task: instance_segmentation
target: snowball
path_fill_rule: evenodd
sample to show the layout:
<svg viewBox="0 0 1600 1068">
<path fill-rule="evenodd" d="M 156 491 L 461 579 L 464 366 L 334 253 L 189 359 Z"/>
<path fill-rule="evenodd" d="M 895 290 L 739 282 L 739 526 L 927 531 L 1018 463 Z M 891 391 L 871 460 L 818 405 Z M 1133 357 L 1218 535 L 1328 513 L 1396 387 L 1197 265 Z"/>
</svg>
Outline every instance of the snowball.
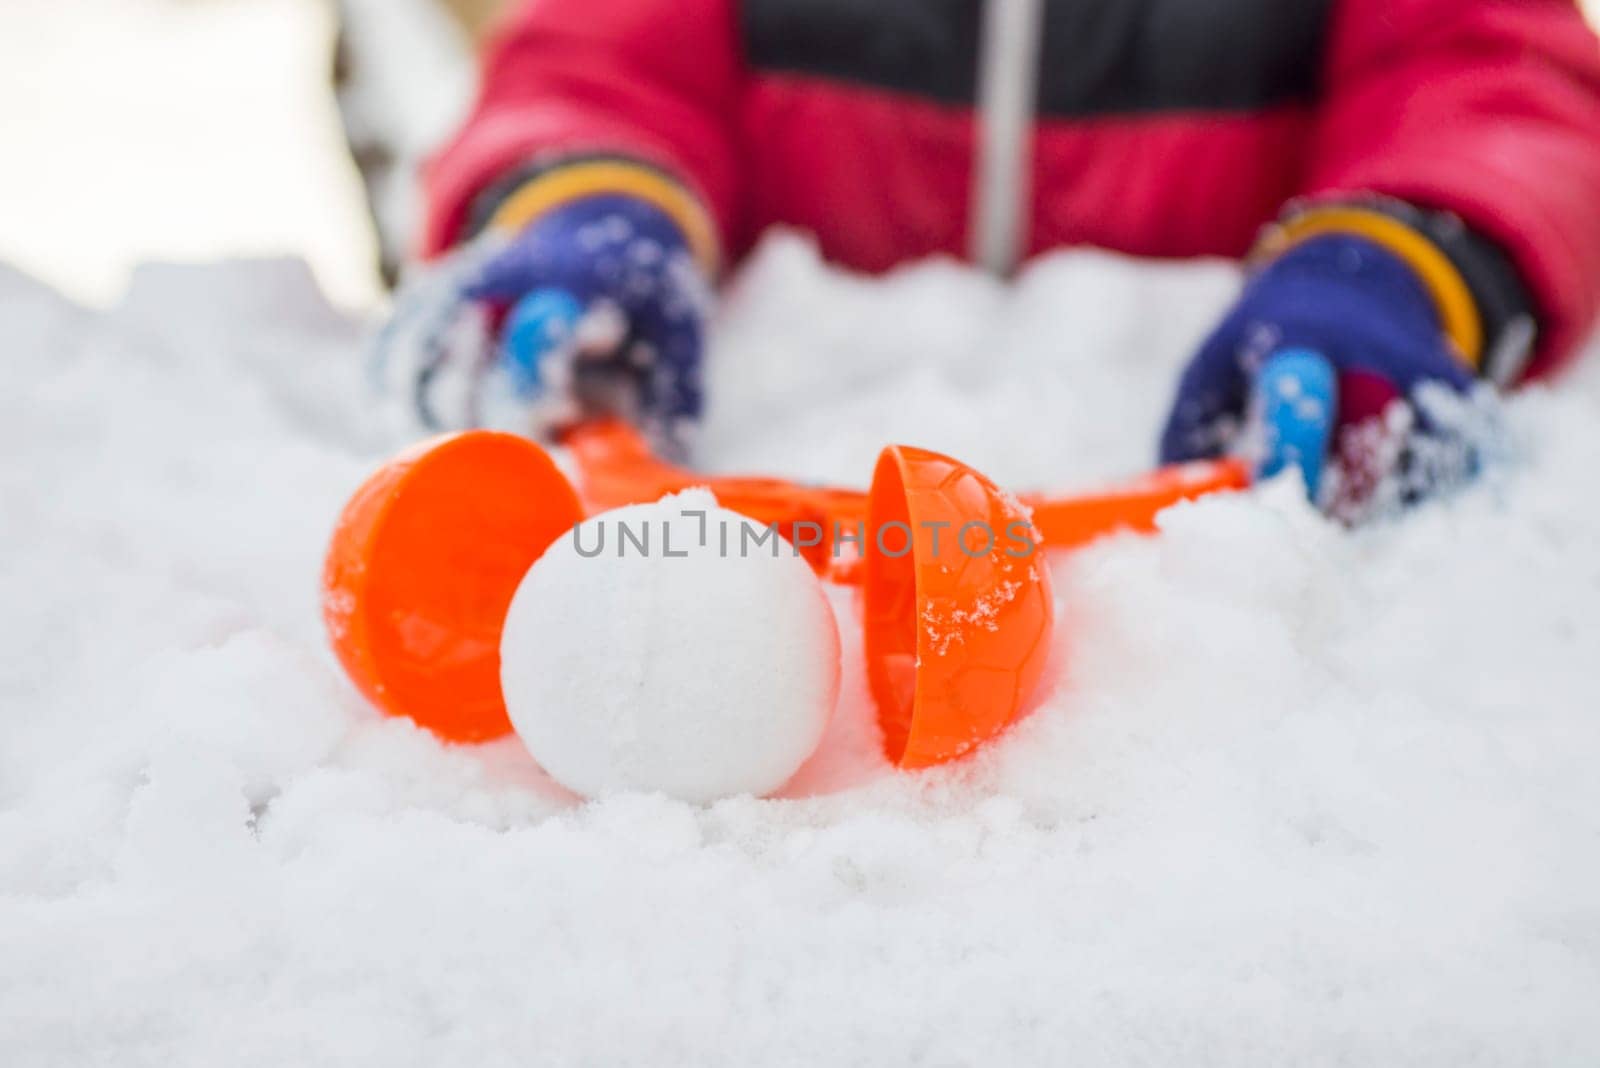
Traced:
<svg viewBox="0 0 1600 1068">
<path fill-rule="evenodd" d="M 656 791 L 688 801 L 705 802 L 732 795 L 771 793 L 788 780 L 817 746 L 835 703 L 839 680 L 839 635 L 820 582 L 791 546 L 746 517 L 719 507 L 710 491 L 694 489 L 651 504 L 629 506 L 593 517 L 556 542 L 529 571 L 513 599 L 502 637 L 500 678 L 513 726 L 537 761 L 562 785 L 589 797 L 631 790 Z"/>
</svg>

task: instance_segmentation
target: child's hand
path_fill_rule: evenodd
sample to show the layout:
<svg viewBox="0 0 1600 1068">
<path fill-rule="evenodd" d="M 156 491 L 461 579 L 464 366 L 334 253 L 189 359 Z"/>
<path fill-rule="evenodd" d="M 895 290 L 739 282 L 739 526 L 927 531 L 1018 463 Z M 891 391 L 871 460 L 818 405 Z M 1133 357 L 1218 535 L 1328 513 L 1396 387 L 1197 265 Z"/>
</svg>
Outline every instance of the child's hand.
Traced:
<svg viewBox="0 0 1600 1068">
<path fill-rule="evenodd" d="M 1273 442 L 1250 441 L 1252 398 L 1259 412 L 1258 377 L 1274 355 L 1289 352 L 1322 357 L 1335 375 L 1338 412 L 1321 414 L 1325 427 L 1338 428 L 1332 455 L 1338 473 L 1331 485 L 1317 486 L 1323 456 L 1306 457 L 1301 464 L 1313 496 L 1336 508 L 1366 500 L 1382 481 L 1390 484 L 1407 501 L 1473 469 L 1473 441 L 1456 416 L 1472 407 L 1449 398 L 1470 393 L 1477 379 L 1444 330 L 1430 290 L 1404 260 L 1373 241 L 1352 235 L 1326 234 L 1290 248 L 1250 280 L 1236 306 L 1204 343 L 1184 372 L 1159 446 L 1163 462 L 1175 462 L 1255 449 L 1268 471 L 1282 464 Z"/>
<path fill-rule="evenodd" d="M 652 203 L 624 194 L 602 194 L 569 201 L 542 213 L 510 235 L 493 231 L 453 255 L 397 300 L 396 316 L 379 341 L 380 368 L 410 391 L 419 417 L 431 427 L 491 424 L 541 436 L 601 415 L 620 415 L 641 428 L 667 453 L 680 453 L 702 408 L 700 361 L 710 286 L 676 222 Z"/>
</svg>

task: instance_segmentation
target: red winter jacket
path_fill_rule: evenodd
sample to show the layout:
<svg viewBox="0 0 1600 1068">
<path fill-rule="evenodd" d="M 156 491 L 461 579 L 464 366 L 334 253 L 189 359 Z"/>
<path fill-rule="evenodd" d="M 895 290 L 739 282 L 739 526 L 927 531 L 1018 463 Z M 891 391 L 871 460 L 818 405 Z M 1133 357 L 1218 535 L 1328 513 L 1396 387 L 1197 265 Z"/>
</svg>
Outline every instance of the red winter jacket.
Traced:
<svg viewBox="0 0 1600 1068">
<path fill-rule="evenodd" d="M 1510 256 L 1535 304 L 1542 329 L 1535 374 L 1562 362 L 1591 327 L 1600 304 L 1600 50 L 1572 0 L 1046 0 L 1032 175 L 1030 252 L 1080 243 L 1148 257 L 1242 256 L 1292 197 L 1378 193 L 1456 214 Z M 980 0 L 529 0 L 506 25 L 488 53 L 483 91 L 468 125 L 430 167 L 427 247 L 435 253 L 458 238 L 474 198 L 501 175 L 549 157 L 598 152 L 638 157 L 672 173 L 704 199 L 728 251 L 738 256 L 771 223 L 812 230 L 830 259 L 871 271 L 931 253 L 960 253 L 967 247 Z"/>
</svg>

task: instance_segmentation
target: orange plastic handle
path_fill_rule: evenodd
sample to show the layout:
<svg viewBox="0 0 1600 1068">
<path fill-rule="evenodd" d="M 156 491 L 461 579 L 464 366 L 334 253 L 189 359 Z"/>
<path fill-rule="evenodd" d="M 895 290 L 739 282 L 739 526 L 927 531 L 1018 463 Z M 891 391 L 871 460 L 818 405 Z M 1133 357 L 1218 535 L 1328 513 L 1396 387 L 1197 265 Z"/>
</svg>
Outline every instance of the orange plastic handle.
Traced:
<svg viewBox="0 0 1600 1068">
<path fill-rule="evenodd" d="M 703 475 L 666 463 L 654 455 L 640 434 L 625 423 L 608 421 L 580 426 L 564 439 L 578 466 L 578 489 L 592 507 L 601 510 L 659 499 L 663 495 L 695 486 L 709 487 L 723 506 L 763 523 L 776 524 L 787 538 L 799 523 L 819 524 L 825 544 L 803 550 L 816 570 L 836 582 L 859 582 L 858 569 L 835 560 L 829 547 L 835 526 L 852 528 L 867 518 L 867 493 L 855 490 L 811 485 L 779 479 Z M 1021 502 L 1032 510 L 1032 522 L 1048 548 L 1070 548 L 1120 530 L 1143 532 L 1154 530 L 1156 515 L 1170 505 L 1216 492 L 1246 489 L 1251 481 L 1249 469 L 1241 460 L 1225 459 L 1166 467 L 1117 487 L 1073 496 L 1019 495 Z"/>
</svg>

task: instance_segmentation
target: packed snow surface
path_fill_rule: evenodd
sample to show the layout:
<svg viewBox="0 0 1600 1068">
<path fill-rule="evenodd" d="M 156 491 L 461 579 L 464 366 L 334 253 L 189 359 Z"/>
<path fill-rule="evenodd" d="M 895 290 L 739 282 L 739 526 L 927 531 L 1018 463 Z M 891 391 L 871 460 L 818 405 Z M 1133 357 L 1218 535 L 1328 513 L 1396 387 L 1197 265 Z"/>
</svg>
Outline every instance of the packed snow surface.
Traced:
<svg viewBox="0 0 1600 1068">
<path fill-rule="evenodd" d="M 840 641 L 833 612 L 810 565 L 773 532 L 719 506 L 716 497 L 702 488 L 594 515 L 552 544 L 528 572 L 511 603 L 501 644 L 502 690 L 513 725 L 537 763 L 557 781 L 585 797 L 649 791 L 684 800 L 706 802 L 741 794 L 767 795 L 785 784 L 818 747 L 839 691 Z"/>
<path fill-rule="evenodd" d="M 90 315 L 15 274 L 0 274 L 0 647 L 0 1062 L 7 1065 L 1020 1064 L 1582 1064 L 1600 1056 L 1600 365 L 1509 405 L 1515 455 L 1467 492 L 1353 534 L 1319 519 L 1289 482 L 1170 511 L 1157 538 L 1117 537 L 1055 563 L 1060 641 L 1048 693 L 1034 716 L 971 761 L 925 774 L 893 773 L 877 754 L 850 595 L 832 595 L 845 649 L 840 705 L 818 752 L 777 800 L 738 798 L 702 807 L 640 793 L 580 804 L 543 775 L 517 741 L 457 748 L 370 709 L 344 680 L 325 646 L 316 604 L 321 553 L 340 504 L 401 436 L 363 391 L 357 328 L 329 313 L 293 264 L 146 270 L 118 309 Z M 1039 262 L 1011 290 L 947 263 L 866 281 L 825 270 L 802 242 L 772 243 L 732 289 L 712 362 L 708 464 L 865 483 L 879 445 L 894 439 L 950 451 L 1014 488 L 1084 485 L 1145 467 L 1177 367 L 1233 290 L 1232 269 L 1069 254 Z"/>
</svg>

